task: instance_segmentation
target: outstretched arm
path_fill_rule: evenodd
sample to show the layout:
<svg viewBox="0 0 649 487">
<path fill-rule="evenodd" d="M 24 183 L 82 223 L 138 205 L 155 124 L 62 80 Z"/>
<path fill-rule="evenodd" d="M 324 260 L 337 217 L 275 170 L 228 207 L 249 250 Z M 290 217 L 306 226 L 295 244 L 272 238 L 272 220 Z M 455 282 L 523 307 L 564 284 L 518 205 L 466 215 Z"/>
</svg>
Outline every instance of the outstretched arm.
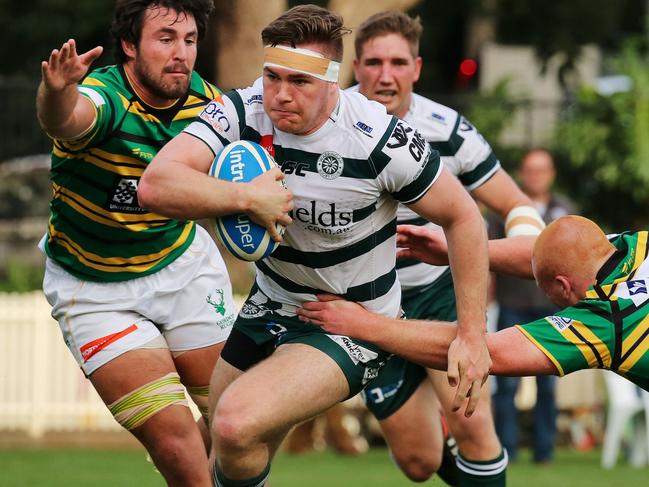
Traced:
<svg viewBox="0 0 649 487">
<path fill-rule="evenodd" d="M 48 60 L 41 63 L 42 79 L 38 89 L 36 105 L 38 119 L 43 129 L 53 138 L 68 139 L 76 137 L 82 134 L 94 124 L 96 117 L 95 108 L 89 100 L 79 94 L 77 85 L 87 73 L 90 66 L 103 52 L 103 48 L 99 46 L 81 55 L 77 54 L 75 41 L 71 39 L 62 45 L 60 49 L 53 50 Z"/>
<path fill-rule="evenodd" d="M 398 258 L 413 258 L 434 265 L 448 265 L 448 250 L 445 235 L 441 232 L 421 226 L 407 225 L 398 225 L 397 232 Z M 528 279 L 534 279 L 531 266 L 532 251 L 536 236 L 519 236 L 488 241 L 489 267 L 491 271 Z"/>
<path fill-rule="evenodd" d="M 456 334 L 456 324 L 438 321 L 402 320 L 388 317 L 370 312 L 358 304 L 343 300 L 336 296 L 320 294 L 318 302 L 307 302 L 297 312 L 302 320 L 321 327 L 329 333 L 350 336 L 373 343 L 383 349 L 426 367 L 442 370 L 446 370 L 448 349 Z M 496 333 L 487 333 L 486 340 L 492 362 L 491 374 L 516 376 L 557 374 L 556 368 L 549 358 L 540 350 L 515 327 L 511 327 Z"/>
</svg>

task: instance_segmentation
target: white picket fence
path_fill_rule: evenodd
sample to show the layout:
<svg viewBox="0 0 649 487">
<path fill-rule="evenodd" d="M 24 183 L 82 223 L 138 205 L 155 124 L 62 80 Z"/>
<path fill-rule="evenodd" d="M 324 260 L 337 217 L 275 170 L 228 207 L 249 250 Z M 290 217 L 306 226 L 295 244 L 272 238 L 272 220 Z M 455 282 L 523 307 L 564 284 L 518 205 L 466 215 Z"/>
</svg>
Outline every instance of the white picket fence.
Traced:
<svg viewBox="0 0 649 487">
<path fill-rule="evenodd" d="M 64 343 L 57 324 L 50 316 L 50 308 L 41 291 L 25 294 L 0 294 L 0 431 L 24 431 L 37 438 L 47 431 L 97 431 L 116 430 L 120 428 L 79 368 Z"/>
</svg>

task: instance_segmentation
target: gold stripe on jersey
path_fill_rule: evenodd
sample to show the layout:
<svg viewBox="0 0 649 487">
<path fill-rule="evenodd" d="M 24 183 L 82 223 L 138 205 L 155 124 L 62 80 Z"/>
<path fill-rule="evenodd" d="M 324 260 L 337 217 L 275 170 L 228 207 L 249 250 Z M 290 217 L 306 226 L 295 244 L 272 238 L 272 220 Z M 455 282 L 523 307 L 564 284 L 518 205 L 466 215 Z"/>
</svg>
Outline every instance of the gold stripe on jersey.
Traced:
<svg viewBox="0 0 649 487">
<path fill-rule="evenodd" d="M 127 156 L 117 154 L 113 154 L 93 147 L 86 152 L 75 154 L 67 153 L 56 146 L 52 149 L 56 157 L 82 160 L 102 169 L 120 176 L 141 177 L 146 167 L 146 163 L 137 158 L 131 158 Z M 124 164 L 138 165 L 140 167 L 133 167 L 125 166 Z"/>
<path fill-rule="evenodd" d="M 548 350 L 520 325 L 514 325 L 520 331 L 540 350 L 550 359 L 555 366 L 560 376 L 564 376 L 565 374 L 564 370 L 559 362 L 552 354 L 549 350 Z"/>
<path fill-rule="evenodd" d="M 635 364 L 640 360 L 649 349 L 649 340 L 645 335 L 649 329 L 649 316 L 646 316 L 623 341 L 621 352 L 622 357 L 637 344 L 637 346 L 629 356 L 622 362 L 618 368 L 618 372 L 625 373 L 632 369 Z"/>
<path fill-rule="evenodd" d="M 63 247 L 78 260 L 87 267 L 106 272 L 120 273 L 125 272 L 142 273 L 154 267 L 162 260 L 186 242 L 193 227 L 192 223 L 188 222 L 176 241 L 171 245 L 156 253 L 131 257 L 104 257 L 97 254 L 85 251 L 66 234 L 55 229 L 50 222 L 48 226 L 50 240 L 56 240 L 56 244 Z"/>
<path fill-rule="evenodd" d="M 139 102 L 134 102 L 136 103 L 132 103 L 128 109 L 128 112 L 132 113 L 136 115 L 143 120 L 152 123 L 158 124 L 162 123 L 157 117 L 151 114 L 145 112 Z"/>
<path fill-rule="evenodd" d="M 153 213 L 142 213 L 134 214 L 115 212 L 109 211 L 93 203 L 76 193 L 53 182 L 54 199 L 58 199 L 72 208 L 76 211 L 99 224 L 135 231 L 144 231 L 153 227 L 166 225 L 170 219 Z"/>
<path fill-rule="evenodd" d="M 99 80 L 93 77 L 89 77 L 83 80 L 83 85 L 87 85 L 96 86 L 106 87 L 106 84 Z"/>
<path fill-rule="evenodd" d="M 611 295 L 613 287 L 620 283 L 627 281 L 630 277 L 629 275 L 637 270 L 647 257 L 647 244 L 649 232 L 643 231 L 637 234 L 638 236 L 635 248 L 631 250 L 634 256 L 634 261 L 631 269 L 625 264 L 624 268 L 622 271 L 623 275 L 610 284 L 602 285 L 601 288 L 610 300 L 618 300 L 617 296 Z M 599 298 L 597 294 L 594 290 L 591 290 L 586 293 L 586 297 L 590 299 L 597 299 Z"/>
<path fill-rule="evenodd" d="M 563 333 L 565 337 L 577 346 L 586 359 L 590 368 L 600 368 L 597 356 L 598 355 L 604 367 L 608 369 L 611 365 L 612 359 L 610 352 L 606 344 L 585 325 L 581 321 L 573 320 L 570 325 Z M 593 351 L 590 345 L 597 351 Z"/>
</svg>

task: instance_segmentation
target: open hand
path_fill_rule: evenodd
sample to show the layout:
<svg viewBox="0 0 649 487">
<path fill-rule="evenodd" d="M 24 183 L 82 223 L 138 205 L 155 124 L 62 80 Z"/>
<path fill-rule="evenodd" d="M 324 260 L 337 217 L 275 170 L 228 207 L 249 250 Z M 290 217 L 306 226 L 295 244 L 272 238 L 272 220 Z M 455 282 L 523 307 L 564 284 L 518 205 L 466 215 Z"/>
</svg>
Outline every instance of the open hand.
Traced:
<svg viewBox="0 0 649 487">
<path fill-rule="evenodd" d="M 297 314 L 300 320 L 321 327 L 327 332 L 332 334 L 350 336 L 360 338 L 358 334 L 364 324 L 370 323 L 372 319 L 371 314 L 360 305 L 356 303 L 345 300 L 339 296 L 328 294 L 320 294 L 317 301 L 306 302 L 297 310 Z"/>
<path fill-rule="evenodd" d="M 51 91 L 60 91 L 70 85 L 76 85 L 87 73 L 91 64 L 103 53 L 103 47 L 98 46 L 83 54 L 79 55 L 76 50 L 76 44 L 74 39 L 70 39 L 62 45 L 61 49 L 54 49 L 51 53 L 48 61 L 42 61 L 41 66 L 42 78 L 44 86 Z"/>
<path fill-rule="evenodd" d="M 432 265 L 448 265 L 448 248 L 446 239 L 442 230 L 432 230 L 423 226 L 407 225 L 397 225 L 397 245 L 398 249 L 397 254 L 397 258 L 413 258 Z"/>
</svg>

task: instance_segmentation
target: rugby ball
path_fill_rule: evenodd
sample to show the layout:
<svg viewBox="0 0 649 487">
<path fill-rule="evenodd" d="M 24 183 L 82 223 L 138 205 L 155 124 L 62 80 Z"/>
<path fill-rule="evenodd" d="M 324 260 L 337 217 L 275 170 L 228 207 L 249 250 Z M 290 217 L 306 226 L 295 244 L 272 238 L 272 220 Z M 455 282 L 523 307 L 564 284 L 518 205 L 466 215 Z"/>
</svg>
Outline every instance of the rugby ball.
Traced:
<svg viewBox="0 0 649 487">
<path fill-rule="evenodd" d="M 276 249 L 279 244 L 273 240 L 265 228 L 251 220 L 248 215 L 243 213 L 224 216 L 215 219 L 215 233 L 218 239 L 231 254 L 240 259 L 248 261 L 256 261 L 268 256 Z M 216 156 L 211 166 L 209 175 L 226 181 L 246 183 L 276 166 L 274 159 L 262 146 L 254 142 L 241 140 L 226 145 Z M 285 228 L 281 225 L 277 224 L 278 231 L 283 234 Z"/>
</svg>

